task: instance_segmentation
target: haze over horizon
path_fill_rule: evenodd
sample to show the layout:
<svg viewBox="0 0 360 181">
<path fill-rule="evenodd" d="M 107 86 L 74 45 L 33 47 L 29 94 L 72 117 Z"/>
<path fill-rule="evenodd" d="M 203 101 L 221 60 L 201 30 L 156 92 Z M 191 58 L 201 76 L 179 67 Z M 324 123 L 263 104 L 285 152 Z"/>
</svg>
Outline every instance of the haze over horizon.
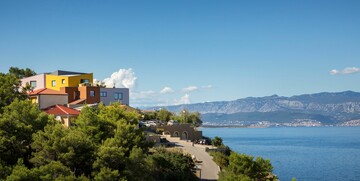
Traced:
<svg viewBox="0 0 360 181">
<path fill-rule="evenodd" d="M 321 0 L 317 1 L 306 0 L 298 1 L 288 1 L 278 0 L 274 1 L 98 1 L 0 1 L 0 72 L 7 72 L 10 67 L 30 68 L 39 73 L 61 70 L 92 72 L 97 80 L 102 80 L 108 85 L 131 88 L 130 104 L 135 107 L 195 103 L 211 101 L 226 101 L 249 97 L 260 97 L 273 95 L 288 96 L 323 92 L 360 91 L 360 10 L 360 1 Z"/>
</svg>

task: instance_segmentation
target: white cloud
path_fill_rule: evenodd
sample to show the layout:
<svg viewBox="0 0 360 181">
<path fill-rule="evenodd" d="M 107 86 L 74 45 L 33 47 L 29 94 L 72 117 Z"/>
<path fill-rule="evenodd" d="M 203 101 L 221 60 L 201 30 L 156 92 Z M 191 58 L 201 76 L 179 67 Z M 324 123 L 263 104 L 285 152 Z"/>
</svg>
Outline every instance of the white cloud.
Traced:
<svg viewBox="0 0 360 181">
<path fill-rule="evenodd" d="M 132 91 L 130 93 L 130 97 L 134 99 L 145 99 L 152 98 L 158 95 L 157 94 L 155 91 L 150 90 L 148 91 L 138 91 L 140 92 Z"/>
<path fill-rule="evenodd" d="M 186 94 L 179 99 L 181 100 L 175 100 L 175 105 L 184 104 L 190 104 L 191 103 L 189 94 Z"/>
<path fill-rule="evenodd" d="M 191 92 L 199 89 L 198 88 L 197 86 L 188 86 L 190 87 L 183 88 L 182 91 L 185 92 Z"/>
<path fill-rule="evenodd" d="M 334 69 L 330 71 L 330 74 L 333 75 L 339 74 L 339 71 L 335 69 Z"/>
<path fill-rule="evenodd" d="M 332 75 L 347 74 L 351 74 L 360 72 L 360 68 L 354 67 L 348 67 L 342 70 L 338 70 L 334 69 L 330 71 L 331 76 Z"/>
<path fill-rule="evenodd" d="M 214 87 L 212 85 L 208 85 L 206 86 L 202 86 L 203 89 L 210 89 Z"/>
<path fill-rule="evenodd" d="M 105 83 L 106 87 L 113 87 L 115 84 L 115 87 L 120 88 L 128 88 L 130 89 L 135 88 L 137 78 L 135 75 L 135 74 L 131 68 L 129 69 L 119 69 L 119 71 L 112 73 L 112 75 L 108 78 L 106 78 L 102 81 Z"/>
<path fill-rule="evenodd" d="M 175 92 L 172 88 L 168 87 L 164 87 L 160 92 L 162 94 L 172 93 Z"/>
</svg>

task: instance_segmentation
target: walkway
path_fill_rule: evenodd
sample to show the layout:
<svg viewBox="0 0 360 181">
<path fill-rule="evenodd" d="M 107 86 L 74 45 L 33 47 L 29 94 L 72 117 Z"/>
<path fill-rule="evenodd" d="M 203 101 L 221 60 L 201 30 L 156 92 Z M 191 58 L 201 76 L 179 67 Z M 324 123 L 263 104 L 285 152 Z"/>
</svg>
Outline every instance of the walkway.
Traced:
<svg viewBox="0 0 360 181">
<path fill-rule="evenodd" d="M 201 180 L 209 180 L 213 181 L 218 179 L 218 174 L 220 170 L 218 165 L 212 160 L 212 158 L 205 150 L 206 147 L 212 147 L 208 145 L 200 145 L 194 144 L 196 145 L 192 146 L 192 142 L 188 141 L 180 140 L 181 139 L 168 136 L 161 136 L 169 141 L 174 143 L 179 146 L 186 152 L 190 154 L 195 156 L 197 161 L 202 161 L 202 164 L 200 165 L 201 173 Z"/>
</svg>

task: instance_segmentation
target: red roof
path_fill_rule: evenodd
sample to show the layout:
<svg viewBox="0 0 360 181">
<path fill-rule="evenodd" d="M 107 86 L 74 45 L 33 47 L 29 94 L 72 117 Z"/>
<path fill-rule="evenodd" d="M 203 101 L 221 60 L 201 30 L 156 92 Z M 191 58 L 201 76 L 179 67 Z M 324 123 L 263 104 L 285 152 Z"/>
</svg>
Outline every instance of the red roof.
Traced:
<svg viewBox="0 0 360 181">
<path fill-rule="evenodd" d="M 28 92 L 28 95 L 67 95 L 66 93 L 62 93 L 62 92 L 50 89 L 44 88 L 40 89 L 38 89 L 31 92 Z"/>
<path fill-rule="evenodd" d="M 60 115 L 79 115 L 80 113 L 80 111 L 70 108 L 67 107 L 62 105 L 55 105 L 44 109 L 43 112 L 44 110 L 47 114 Z"/>
<path fill-rule="evenodd" d="M 85 103 L 86 99 L 80 99 L 75 101 L 74 101 L 68 104 L 73 105 L 84 103 Z"/>
</svg>

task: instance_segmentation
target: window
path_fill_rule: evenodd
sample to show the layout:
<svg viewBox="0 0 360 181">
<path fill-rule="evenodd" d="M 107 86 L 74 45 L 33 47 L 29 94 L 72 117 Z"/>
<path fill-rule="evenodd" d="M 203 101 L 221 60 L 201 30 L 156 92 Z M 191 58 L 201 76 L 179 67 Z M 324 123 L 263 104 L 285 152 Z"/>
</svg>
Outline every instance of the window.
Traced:
<svg viewBox="0 0 360 181">
<path fill-rule="evenodd" d="M 63 80 L 62 78 L 62 84 L 65 84 L 66 83 L 64 78 Z"/>
<path fill-rule="evenodd" d="M 115 93 L 114 98 L 115 96 L 115 100 L 122 100 L 123 94 L 121 93 L 117 93 L 119 92 Z"/>
<path fill-rule="evenodd" d="M 74 100 L 76 100 L 80 99 L 80 92 L 78 91 L 74 91 L 74 95 L 73 93 L 74 97 Z"/>
<path fill-rule="evenodd" d="M 105 91 L 101 91 L 100 94 L 101 97 L 107 97 L 107 92 Z"/>
<path fill-rule="evenodd" d="M 52 80 L 52 87 L 56 87 L 56 80 Z"/>
<path fill-rule="evenodd" d="M 87 79 L 82 79 L 81 78 L 80 83 L 89 83 L 89 80 Z"/>
<path fill-rule="evenodd" d="M 95 95 L 95 91 L 91 90 L 90 93 L 90 97 L 94 97 Z"/>
<path fill-rule="evenodd" d="M 35 88 L 36 86 L 36 81 L 30 81 L 30 84 L 31 88 Z"/>
</svg>

